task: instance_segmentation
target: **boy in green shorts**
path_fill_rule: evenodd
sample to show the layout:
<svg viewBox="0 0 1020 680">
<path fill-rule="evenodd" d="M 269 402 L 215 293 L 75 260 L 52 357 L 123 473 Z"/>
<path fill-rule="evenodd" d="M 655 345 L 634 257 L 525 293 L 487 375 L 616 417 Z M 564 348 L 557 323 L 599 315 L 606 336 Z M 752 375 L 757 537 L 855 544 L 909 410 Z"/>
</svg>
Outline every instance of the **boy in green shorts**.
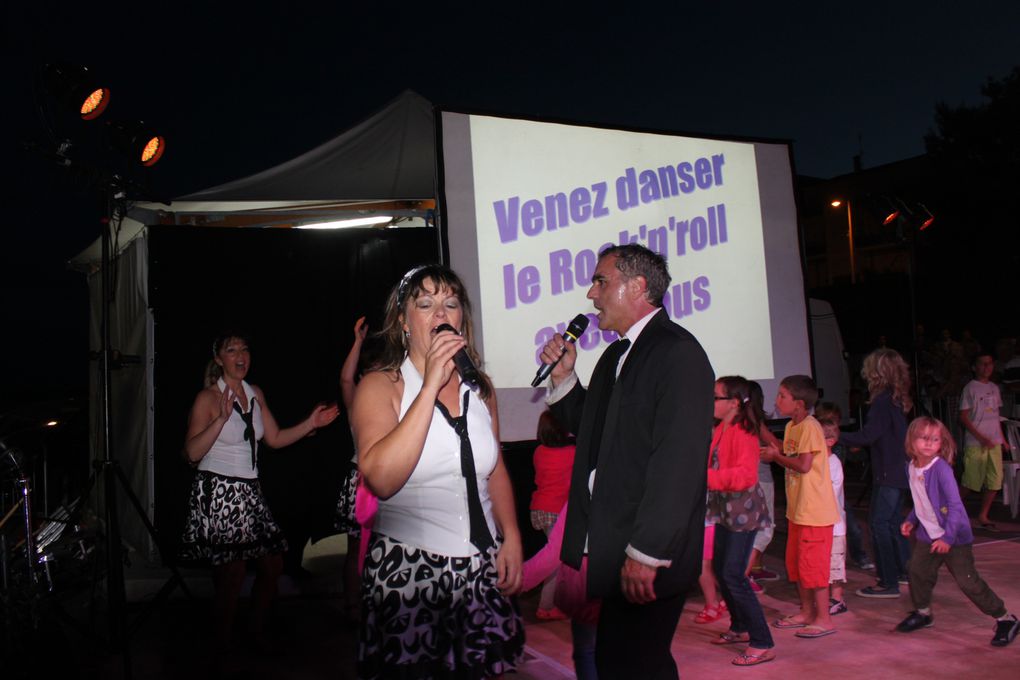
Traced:
<svg viewBox="0 0 1020 680">
<path fill-rule="evenodd" d="M 964 444 L 964 472 L 961 479 L 962 494 L 965 498 L 969 491 L 980 492 L 984 489 L 978 519 L 980 526 L 986 530 L 998 531 L 988 514 L 995 497 L 1002 487 L 1002 449 L 1009 446 L 1002 429 L 999 411 L 1002 403 L 998 386 L 990 381 L 994 368 L 994 358 L 989 354 L 980 354 L 975 358 L 973 366 L 975 377 L 964 388 L 959 402 L 960 420 L 965 429 Z"/>
</svg>

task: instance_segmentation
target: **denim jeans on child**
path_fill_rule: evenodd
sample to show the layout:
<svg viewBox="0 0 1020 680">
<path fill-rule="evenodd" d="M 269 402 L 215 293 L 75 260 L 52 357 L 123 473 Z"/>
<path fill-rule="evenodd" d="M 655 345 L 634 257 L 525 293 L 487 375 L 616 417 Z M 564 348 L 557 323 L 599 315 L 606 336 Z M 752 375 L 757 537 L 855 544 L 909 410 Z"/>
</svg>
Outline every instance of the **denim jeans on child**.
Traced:
<svg viewBox="0 0 1020 680">
<path fill-rule="evenodd" d="M 909 544 L 900 532 L 900 526 L 904 520 L 903 511 L 903 498 L 906 490 L 887 486 L 874 486 L 872 492 L 869 513 L 869 524 L 871 529 L 878 580 L 880 587 L 899 589 L 898 584 L 899 577 L 907 574 L 907 567 L 909 559 Z"/>
<path fill-rule="evenodd" d="M 730 630 L 735 633 L 749 633 L 749 646 L 759 649 L 773 648 L 774 643 L 761 606 L 745 574 L 755 537 L 756 531 L 740 532 L 731 531 L 721 524 L 717 524 L 715 528 L 713 555 L 713 570 L 718 580 L 720 592 L 728 607 L 731 621 Z"/>
</svg>

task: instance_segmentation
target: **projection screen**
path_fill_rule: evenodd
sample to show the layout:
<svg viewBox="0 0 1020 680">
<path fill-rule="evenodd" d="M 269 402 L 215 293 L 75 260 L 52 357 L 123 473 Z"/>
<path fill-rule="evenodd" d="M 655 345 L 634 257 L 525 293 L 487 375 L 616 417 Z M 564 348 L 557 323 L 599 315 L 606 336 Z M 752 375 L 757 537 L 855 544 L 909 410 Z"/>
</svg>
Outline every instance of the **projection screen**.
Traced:
<svg viewBox="0 0 1020 680">
<path fill-rule="evenodd" d="M 586 296 L 599 252 L 611 243 L 641 243 L 665 256 L 673 279 L 663 303 L 672 320 L 691 330 L 705 347 L 717 376 L 738 374 L 763 383 L 768 411 L 782 376 L 810 372 L 809 342 L 789 148 L 785 143 L 699 138 L 441 111 L 437 118 L 441 143 L 440 214 L 447 231 L 451 266 L 464 278 L 474 305 L 475 329 L 484 364 L 498 390 L 503 441 L 534 439 L 537 417 L 544 408 L 545 388 L 531 389 L 541 347 L 579 312 L 588 314 L 592 323 L 578 343 L 577 373 L 585 384 L 599 355 L 617 335 L 597 328 L 596 311 Z"/>
</svg>

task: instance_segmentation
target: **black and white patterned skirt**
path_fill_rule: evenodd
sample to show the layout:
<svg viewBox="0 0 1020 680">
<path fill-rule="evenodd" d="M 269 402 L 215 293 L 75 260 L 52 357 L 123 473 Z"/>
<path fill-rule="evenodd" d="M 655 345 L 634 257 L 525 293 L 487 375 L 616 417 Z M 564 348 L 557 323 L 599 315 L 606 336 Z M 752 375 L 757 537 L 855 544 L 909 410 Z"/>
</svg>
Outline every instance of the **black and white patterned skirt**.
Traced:
<svg viewBox="0 0 1020 680">
<path fill-rule="evenodd" d="M 352 468 L 345 478 L 337 504 L 334 526 L 339 533 L 346 533 L 351 538 L 358 538 L 361 533 L 360 526 L 356 519 L 355 508 L 357 489 L 360 478 L 357 464 L 353 464 Z"/>
<path fill-rule="evenodd" d="M 364 567 L 362 586 L 362 614 L 359 647 L 358 677 L 367 680 L 378 678 L 462 678 L 471 680 L 494 676 L 513 670 L 523 655 L 524 627 L 516 602 L 503 595 L 496 586 L 495 548 L 473 557 L 448 557 L 413 548 L 386 536 L 373 534 Z"/>
<path fill-rule="evenodd" d="M 184 561 L 208 561 L 214 566 L 256 558 L 269 554 L 286 552 L 287 544 L 282 531 L 273 518 L 261 490 L 259 480 L 230 477 L 200 470 L 194 479 L 189 504 L 188 516 L 183 535 L 179 558 Z"/>
</svg>

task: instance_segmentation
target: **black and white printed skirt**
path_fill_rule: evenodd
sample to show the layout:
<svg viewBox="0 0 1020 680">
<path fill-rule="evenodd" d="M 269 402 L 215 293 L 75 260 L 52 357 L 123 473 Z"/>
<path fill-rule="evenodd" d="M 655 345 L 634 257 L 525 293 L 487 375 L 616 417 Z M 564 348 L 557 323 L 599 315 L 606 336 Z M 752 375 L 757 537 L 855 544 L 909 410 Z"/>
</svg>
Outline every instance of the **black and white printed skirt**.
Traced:
<svg viewBox="0 0 1020 680">
<path fill-rule="evenodd" d="M 360 527 L 355 514 L 355 506 L 358 482 L 360 478 L 357 465 L 354 464 L 344 480 L 337 506 L 334 527 L 340 533 L 345 533 L 352 538 L 357 538 L 361 535 Z"/>
<path fill-rule="evenodd" d="M 386 536 L 373 534 L 365 562 L 362 586 L 362 614 L 359 647 L 358 677 L 364 680 L 393 677 L 478 679 L 499 675 L 514 669 L 523 655 L 524 627 L 516 602 L 503 595 L 496 586 L 495 548 L 472 557 L 448 557 L 413 548 Z"/>
<path fill-rule="evenodd" d="M 281 529 L 274 519 L 263 496 L 259 480 L 230 477 L 199 470 L 194 480 L 190 497 L 188 515 L 179 556 L 182 561 L 208 561 L 214 566 L 256 558 L 269 554 L 286 552 L 287 544 Z"/>
</svg>

